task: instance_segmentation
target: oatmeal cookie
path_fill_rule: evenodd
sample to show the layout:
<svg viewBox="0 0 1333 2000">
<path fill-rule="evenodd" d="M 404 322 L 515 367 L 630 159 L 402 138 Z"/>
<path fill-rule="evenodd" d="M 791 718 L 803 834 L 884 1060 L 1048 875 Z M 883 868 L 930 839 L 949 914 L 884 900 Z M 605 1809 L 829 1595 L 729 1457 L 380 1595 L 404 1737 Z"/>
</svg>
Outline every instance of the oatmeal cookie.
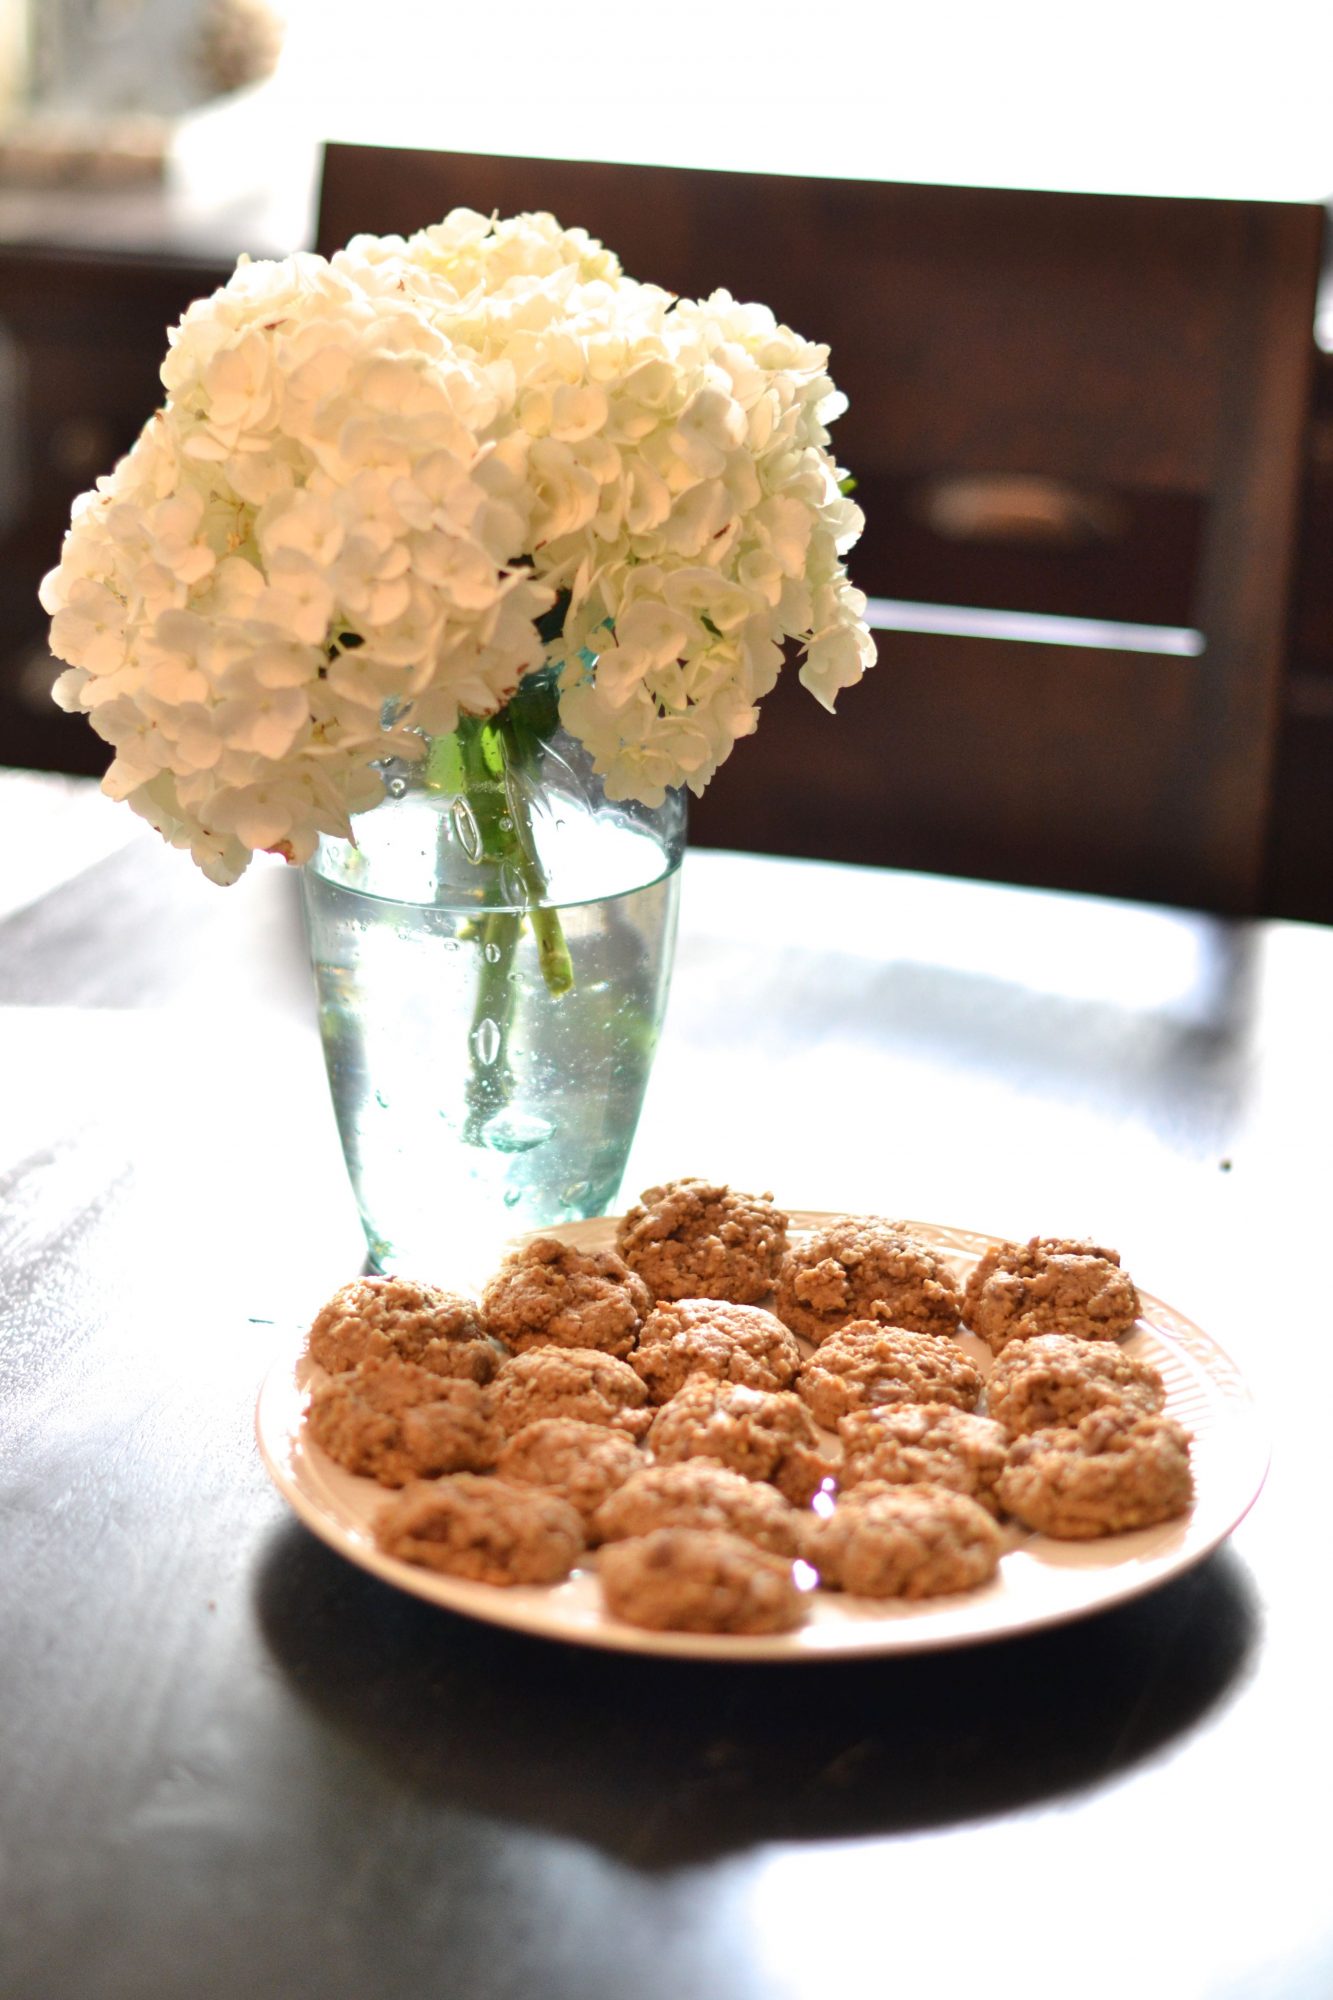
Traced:
<svg viewBox="0 0 1333 2000">
<path fill-rule="evenodd" d="M 530 1485 L 463 1473 L 408 1490 L 381 1510 L 374 1527 L 376 1545 L 388 1555 L 433 1570 L 498 1586 L 551 1584 L 566 1577 L 584 1550 L 582 1523 L 577 1511 L 560 1497 Z"/>
<path fill-rule="evenodd" d="M 718 1380 L 739 1382 L 758 1389 L 775 1390 L 790 1388 L 802 1358 L 795 1336 L 773 1314 L 760 1307 L 706 1299 L 685 1299 L 660 1303 L 645 1319 L 631 1363 L 647 1386 L 651 1402 L 662 1405 L 695 1373 Z"/>
<path fill-rule="evenodd" d="M 879 1319 L 924 1334 L 951 1335 L 957 1330 L 961 1303 L 960 1287 L 946 1262 L 926 1244 L 911 1236 L 902 1225 L 867 1215 L 838 1217 L 787 1253 L 780 1270 L 774 1311 L 791 1329 L 817 1345 L 855 1319 Z"/>
<path fill-rule="evenodd" d="M 793 1505 L 804 1506 L 831 1472 L 831 1463 L 811 1415 L 797 1395 L 790 1391 L 768 1392 L 702 1377 L 691 1380 L 655 1414 L 646 1441 L 657 1462 L 669 1464 L 696 1458 L 712 1459 L 751 1479 L 770 1481 Z"/>
<path fill-rule="evenodd" d="M 1087 1241 L 1034 1237 L 1025 1243 L 1005 1242 L 986 1251 L 968 1278 L 962 1311 L 966 1325 L 997 1353 L 1009 1342 L 1056 1332 L 1088 1340 L 1113 1340 L 1129 1332 L 1140 1310 L 1137 1289 L 1121 1267 L 1118 1252 Z"/>
<path fill-rule="evenodd" d="M 646 1536 L 610 1544 L 600 1553 L 599 1572 L 607 1608 L 617 1617 L 648 1629 L 750 1635 L 777 1633 L 794 1630 L 807 1619 L 807 1597 L 796 1587 L 790 1563 L 729 1532 L 664 1526 Z"/>
<path fill-rule="evenodd" d="M 451 1472 L 487 1470 L 494 1462 L 499 1443 L 492 1420 L 489 1390 L 470 1380 L 444 1378 L 426 1368 L 393 1357 L 368 1359 L 313 1390 L 306 1418 L 307 1433 L 331 1458 L 352 1472 L 394 1487 Z"/>
<path fill-rule="evenodd" d="M 603 1502 L 645 1463 L 642 1451 L 627 1433 L 569 1417 L 542 1418 L 524 1426 L 502 1447 L 495 1467 L 498 1477 L 551 1490 L 572 1505 L 586 1523 Z"/>
<path fill-rule="evenodd" d="M 645 1280 L 656 1300 L 711 1298 L 746 1304 L 758 1303 L 772 1290 L 787 1244 L 787 1216 L 774 1206 L 771 1194 L 751 1195 L 695 1177 L 684 1177 L 647 1190 L 622 1219 L 617 1232 L 617 1249 L 628 1264 Z"/>
<path fill-rule="evenodd" d="M 934 1484 L 967 1494 L 993 1514 L 999 1512 L 995 1486 L 1008 1461 L 1009 1438 L 1000 1424 L 949 1403 L 903 1403 L 855 1412 L 841 1419 L 836 1427 L 844 1449 L 838 1482 L 843 1495 L 870 1482 L 893 1484 Z"/>
<path fill-rule="evenodd" d="M 544 1235 L 511 1252 L 483 1291 L 482 1310 L 486 1329 L 515 1353 L 548 1345 L 595 1350 L 626 1359 L 635 1343 L 641 1323 L 653 1303 L 645 1283 L 611 1250 L 584 1251 Z"/>
<path fill-rule="evenodd" d="M 974 1499 L 939 1485 L 888 1485 L 872 1482 L 841 1499 L 832 1514 L 814 1523 L 807 1537 L 807 1555 L 827 1587 L 871 1597 L 917 1599 L 969 1590 L 995 1576 L 1002 1549 L 1002 1537 L 994 1520 Z"/>
<path fill-rule="evenodd" d="M 976 1409 L 984 1383 L 981 1374 L 955 1341 L 870 1320 L 855 1320 L 827 1338 L 801 1366 L 795 1387 L 819 1423 L 831 1430 L 853 1410 L 906 1402 L 951 1403 L 964 1410 Z"/>
<path fill-rule="evenodd" d="M 1011 1447 L 1009 1465 L 997 1484 L 1001 1504 L 1026 1526 L 1061 1539 L 1087 1539 L 1153 1525 L 1187 1512 L 1194 1498 L 1188 1432 L 1171 1418 L 1107 1406 L 1083 1417 L 1075 1427 L 1040 1431 L 1018 1438 Z"/>
<path fill-rule="evenodd" d="M 346 1372 L 366 1360 L 394 1357 L 420 1365 L 439 1375 L 485 1383 L 492 1379 L 505 1353 L 484 1333 L 476 1303 L 466 1295 L 392 1275 L 359 1277 L 338 1289 L 318 1313 L 309 1331 L 307 1346 L 310 1357 L 330 1374 Z"/>
<path fill-rule="evenodd" d="M 1092 1342 L 1067 1335 L 1047 1334 L 1005 1344 L 987 1381 L 987 1404 L 990 1414 L 1015 1435 L 1076 1425 L 1082 1417 L 1105 1405 L 1132 1407 L 1141 1414 L 1157 1414 L 1165 1404 L 1165 1389 L 1160 1373 L 1149 1363 L 1133 1358 L 1112 1341 Z"/>
<path fill-rule="evenodd" d="M 491 1391 L 496 1422 L 504 1437 L 511 1437 L 528 1424 L 545 1417 L 568 1417 L 622 1431 L 635 1438 L 641 1438 L 651 1419 L 645 1386 L 626 1361 L 591 1350 L 541 1346 L 507 1360 L 499 1370 Z"/>
<path fill-rule="evenodd" d="M 802 1515 L 770 1484 L 748 1478 L 708 1459 L 694 1458 L 675 1463 L 646 1466 L 634 1472 L 598 1509 L 591 1523 L 590 1540 L 610 1542 L 648 1534 L 662 1527 L 679 1527 L 718 1530 L 735 1535 L 789 1559 L 801 1554 Z"/>
</svg>

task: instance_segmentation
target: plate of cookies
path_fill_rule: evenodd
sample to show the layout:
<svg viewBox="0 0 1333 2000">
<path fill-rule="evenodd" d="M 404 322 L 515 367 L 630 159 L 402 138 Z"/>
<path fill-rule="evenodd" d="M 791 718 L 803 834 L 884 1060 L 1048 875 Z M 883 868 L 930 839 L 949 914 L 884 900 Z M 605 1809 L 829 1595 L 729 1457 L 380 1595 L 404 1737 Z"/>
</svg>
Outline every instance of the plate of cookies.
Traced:
<svg viewBox="0 0 1333 2000">
<path fill-rule="evenodd" d="M 1253 1400 L 1232 1360 L 1197 1324 L 1137 1286 L 1112 1247 L 1049 1235 L 1015 1242 L 939 1223 L 783 1209 L 773 1199 L 689 1175 L 648 1190 L 628 1212 L 513 1239 L 494 1270 L 448 1283 L 406 1274 L 357 1277 L 341 1287 L 275 1361 L 258 1396 L 257 1437 L 269 1474 L 300 1519 L 339 1552 L 389 1583 L 462 1614 L 561 1641 L 666 1656 L 797 1660 L 920 1651 L 987 1641 L 1067 1621 L 1137 1596 L 1201 1561 L 1237 1526 L 1262 1487 L 1269 1456 Z"/>
</svg>

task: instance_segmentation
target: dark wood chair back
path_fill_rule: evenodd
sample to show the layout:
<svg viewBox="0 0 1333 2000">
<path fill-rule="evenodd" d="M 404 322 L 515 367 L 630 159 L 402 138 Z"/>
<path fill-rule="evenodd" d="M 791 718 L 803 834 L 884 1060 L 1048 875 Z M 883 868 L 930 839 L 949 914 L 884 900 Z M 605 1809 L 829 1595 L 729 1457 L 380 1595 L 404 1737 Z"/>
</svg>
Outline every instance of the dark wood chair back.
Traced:
<svg viewBox="0 0 1333 2000">
<path fill-rule="evenodd" d="M 759 733 L 726 766 L 692 816 L 696 840 L 1243 910 L 1261 902 L 1323 214 L 1314 206 L 946 188 L 329 145 L 324 165 L 317 240 L 330 251 L 358 230 L 409 232 L 459 205 L 503 213 L 543 208 L 607 241 L 631 274 L 692 296 L 720 287 L 765 302 L 802 333 L 831 345 L 833 374 L 851 401 L 834 434 L 838 459 L 854 473 L 868 526 L 849 563 L 880 628 L 880 666 L 827 717 L 787 677 L 766 705 Z"/>
</svg>

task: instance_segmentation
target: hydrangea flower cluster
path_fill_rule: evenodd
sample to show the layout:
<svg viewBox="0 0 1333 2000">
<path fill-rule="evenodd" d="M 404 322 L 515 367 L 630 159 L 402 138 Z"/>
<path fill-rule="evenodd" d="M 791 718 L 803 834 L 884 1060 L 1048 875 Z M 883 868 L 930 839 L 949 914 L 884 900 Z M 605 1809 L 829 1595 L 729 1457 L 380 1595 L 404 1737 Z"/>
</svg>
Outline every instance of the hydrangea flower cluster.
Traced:
<svg viewBox="0 0 1333 2000">
<path fill-rule="evenodd" d="M 128 802 L 217 881 L 233 881 L 259 848 L 298 862 L 384 797 L 380 761 L 421 755 L 426 739 L 501 710 L 527 673 L 560 662 L 561 723 L 586 744 L 611 796 L 658 804 L 673 785 L 701 792 L 775 685 L 786 637 L 804 646 L 800 679 L 826 707 L 872 663 L 875 651 L 841 558 L 861 530 L 861 513 L 841 492 L 825 426 L 841 406 L 822 349 L 722 291 L 699 303 L 629 279 L 603 245 L 543 214 L 498 220 L 461 209 L 409 239 L 358 237 L 334 257 L 240 264 L 229 284 L 185 313 L 161 370 L 167 398 L 124 460 L 76 505 L 59 564 L 41 587 L 55 653 L 69 664 L 54 692 L 116 748 L 103 788 Z"/>
</svg>

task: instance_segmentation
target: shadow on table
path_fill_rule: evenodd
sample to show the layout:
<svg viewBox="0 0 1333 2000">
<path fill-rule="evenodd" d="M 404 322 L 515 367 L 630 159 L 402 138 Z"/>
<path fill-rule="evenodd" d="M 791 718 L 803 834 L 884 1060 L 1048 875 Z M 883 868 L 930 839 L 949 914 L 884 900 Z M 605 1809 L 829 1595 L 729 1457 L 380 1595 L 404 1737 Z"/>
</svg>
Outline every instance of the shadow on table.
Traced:
<svg viewBox="0 0 1333 2000">
<path fill-rule="evenodd" d="M 1149 1596 L 1067 1627 L 975 1648 L 904 1658 L 785 1665 L 663 1661 L 530 1639 L 450 1614 L 378 1582 L 293 1524 L 276 1535 L 257 1584 L 263 1634 L 280 1669 L 327 1725 L 353 1741 L 405 1794 L 583 1840 L 644 1871 L 681 1866 L 762 1843 L 900 1833 L 1001 1814 L 1110 1780 L 1198 1724 L 1242 1677 L 1256 1624 L 1245 1578 L 1227 1550 Z"/>
</svg>

